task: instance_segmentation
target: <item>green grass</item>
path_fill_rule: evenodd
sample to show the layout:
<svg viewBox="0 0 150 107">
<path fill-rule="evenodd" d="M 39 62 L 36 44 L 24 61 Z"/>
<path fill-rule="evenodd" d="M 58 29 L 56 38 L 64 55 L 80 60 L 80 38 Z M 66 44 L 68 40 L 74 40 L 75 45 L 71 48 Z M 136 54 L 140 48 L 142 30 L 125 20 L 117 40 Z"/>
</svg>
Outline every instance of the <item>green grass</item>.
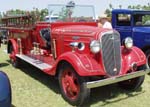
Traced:
<svg viewBox="0 0 150 107">
<path fill-rule="evenodd" d="M 61 96 L 58 84 L 58 82 L 55 78 L 45 74 L 37 69 L 23 62 L 21 68 L 17 69 L 14 68 L 10 63 L 8 55 L 3 51 L 5 47 L 4 45 L 0 50 L 0 54 L 1 58 L 0 59 L 1 67 L 0 69 L 5 72 L 6 72 L 9 77 L 11 83 L 12 89 L 12 103 L 13 107 L 73 107 L 66 102 L 65 102 Z M 150 97 L 149 99 L 150 93 L 150 76 L 147 75 L 143 84 L 142 87 L 135 91 L 126 91 L 119 88 L 118 88 L 116 84 L 111 85 L 97 88 L 96 89 L 92 89 L 90 99 L 86 107 L 137 107 L 149 107 L 150 103 Z"/>
</svg>

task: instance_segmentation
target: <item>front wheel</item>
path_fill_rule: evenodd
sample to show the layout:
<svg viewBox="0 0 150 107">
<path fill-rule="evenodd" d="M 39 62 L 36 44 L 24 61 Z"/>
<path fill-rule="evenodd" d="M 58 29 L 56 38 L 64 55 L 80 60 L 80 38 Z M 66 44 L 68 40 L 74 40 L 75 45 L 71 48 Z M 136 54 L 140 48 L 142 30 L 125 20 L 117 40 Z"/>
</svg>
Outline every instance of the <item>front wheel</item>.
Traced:
<svg viewBox="0 0 150 107">
<path fill-rule="evenodd" d="M 121 82 L 118 83 L 119 87 L 120 87 L 126 90 L 135 90 L 141 86 L 144 80 L 145 76 L 140 76 L 142 77 L 139 77 L 128 80 Z"/>
<path fill-rule="evenodd" d="M 144 81 L 145 77 L 146 76 L 142 76 L 138 77 L 124 81 L 118 83 L 119 87 L 120 87 L 127 90 L 135 90 L 141 86 Z M 147 68 L 146 65 L 145 65 L 138 67 L 138 70 L 143 70 Z"/>
<path fill-rule="evenodd" d="M 86 102 L 90 94 L 90 89 L 86 88 L 84 84 L 85 81 L 83 76 L 82 79 L 69 64 L 66 64 L 66 65 L 62 67 L 64 68 L 59 71 L 59 76 L 58 76 L 60 88 L 62 96 L 66 101 L 72 105 L 76 105 L 77 106 L 81 105 Z"/>
</svg>

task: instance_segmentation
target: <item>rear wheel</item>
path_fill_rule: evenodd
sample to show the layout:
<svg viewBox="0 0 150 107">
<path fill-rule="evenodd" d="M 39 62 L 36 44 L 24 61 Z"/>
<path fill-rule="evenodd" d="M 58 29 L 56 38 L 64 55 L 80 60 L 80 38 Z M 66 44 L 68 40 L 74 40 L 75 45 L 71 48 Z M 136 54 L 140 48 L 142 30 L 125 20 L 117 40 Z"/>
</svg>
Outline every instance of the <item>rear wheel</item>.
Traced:
<svg viewBox="0 0 150 107">
<path fill-rule="evenodd" d="M 148 50 L 145 52 L 146 56 L 147 63 L 146 66 L 148 68 L 150 68 L 150 50 Z M 150 74 L 150 73 L 149 72 L 149 74 Z"/>
<path fill-rule="evenodd" d="M 69 64 L 64 64 L 66 65 L 62 67 L 64 68 L 60 70 L 58 78 L 59 79 L 59 83 L 61 91 L 62 97 L 68 102 L 72 105 L 76 105 L 78 106 L 84 104 L 87 100 L 90 94 L 90 89 L 86 88 L 84 84 L 85 81 L 83 76 L 82 79 Z"/>
<path fill-rule="evenodd" d="M 15 68 L 18 68 L 19 66 L 19 62 L 20 62 L 18 58 L 16 58 L 14 49 L 12 45 L 10 47 L 10 60 L 12 64 Z"/>
<path fill-rule="evenodd" d="M 118 83 L 119 87 L 120 87 L 127 90 L 135 90 L 141 86 L 144 81 L 145 77 L 146 76 L 142 76 L 138 77 L 124 81 Z M 140 67 L 137 69 L 140 70 L 146 69 L 146 65 L 144 65 Z"/>
<path fill-rule="evenodd" d="M 14 61 L 14 59 L 11 59 L 11 64 L 12 62 L 13 67 L 18 68 L 19 68 L 20 63 L 19 65 L 20 61 L 17 57 Z"/>
</svg>

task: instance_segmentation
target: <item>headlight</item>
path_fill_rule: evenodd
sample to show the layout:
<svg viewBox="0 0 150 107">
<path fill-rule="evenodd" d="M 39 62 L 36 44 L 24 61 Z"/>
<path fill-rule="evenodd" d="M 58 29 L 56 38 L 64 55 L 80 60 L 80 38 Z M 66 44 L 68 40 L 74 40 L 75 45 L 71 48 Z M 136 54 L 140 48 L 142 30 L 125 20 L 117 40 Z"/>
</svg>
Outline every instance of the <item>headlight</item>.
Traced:
<svg viewBox="0 0 150 107">
<path fill-rule="evenodd" d="M 92 53 L 98 53 L 100 50 L 100 42 L 96 40 L 93 40 L 90 44 L 90 49 Z"/>
<path fill-rule="evenodd" d="M 85 44 L 81 42 L 78 44 L 78 49 L 81 51 L 85 49 Z"/>
<path fill-rule="evenodd" d="M 129 37 L 127 37 L 126 39 L 125 37 L 124 44 L 127 49 L 128 49 L 132 48 L 133 44 L 133 39 Z"/>
</svg>

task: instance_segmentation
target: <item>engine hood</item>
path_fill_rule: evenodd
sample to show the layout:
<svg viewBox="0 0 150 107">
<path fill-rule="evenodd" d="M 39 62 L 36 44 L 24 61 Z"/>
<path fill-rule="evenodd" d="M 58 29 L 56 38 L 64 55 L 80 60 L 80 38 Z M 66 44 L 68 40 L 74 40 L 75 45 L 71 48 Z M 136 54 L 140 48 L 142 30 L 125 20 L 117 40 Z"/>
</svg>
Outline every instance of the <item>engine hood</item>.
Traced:
<svg viewBox="0 0 150 107">
<path fill-rule="evenodd" d="M 108 29 L 99 28 L 95 26 L 80 25 L 71 25 L 69 26 L 64 26 L 58 27 L 52 30 L 54 31 L 51 32 L 55 33 L 59 33 L 60 35 L 60 33 L 66 35 L 64 34 L 69 35 L 75 35 L 86 36 L 90 36 L 90 37 L 94 36 L 99 33 L 102 32 L 106 31 Z"/>
<path fill-rule="evenodd" d="M 133 27 L 133 32 L 137 32 L 146 33 L 150 33 L 150 27 L 135 27 L 134 29 Z"/>
</svg>

